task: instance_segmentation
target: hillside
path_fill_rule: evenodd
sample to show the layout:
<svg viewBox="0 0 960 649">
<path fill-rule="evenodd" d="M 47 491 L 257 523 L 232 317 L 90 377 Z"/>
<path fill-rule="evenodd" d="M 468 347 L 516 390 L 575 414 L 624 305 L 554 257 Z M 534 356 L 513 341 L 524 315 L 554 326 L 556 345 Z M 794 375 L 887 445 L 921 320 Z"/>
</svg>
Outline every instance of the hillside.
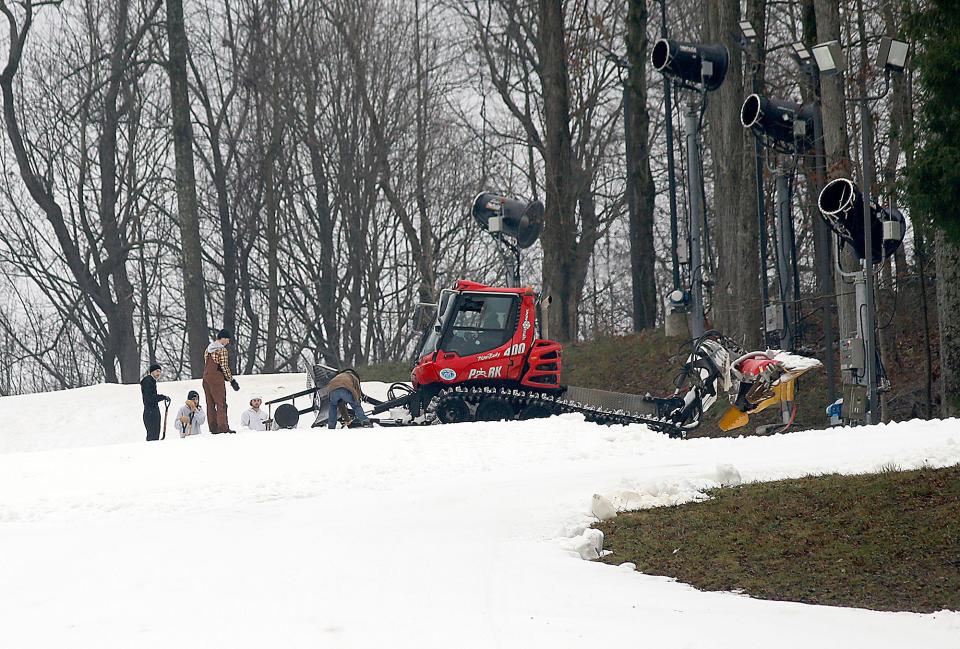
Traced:
<svg viewBox="0 0 960 649">
<path fill-rule="evenodd" d="M 645 574 L 670 576 L 704 590 L 738 591 L 759 598 L 895 611 L 935 612 L 943 609 L 960 610 L 960 466 L 900 472 L 894 463 L 879 473 L 854 476 L 827 475 L 710 490 L 708 501 L 625 513 L 599 526 L 612 553 L 601 559 L 608 564 L 632 562 Z"/>
<path fill-rule="evenodd" d="M 586 642 L 620 646 L 638 639 L 657 647 L 821 648 L 863 646 L 879 649 L 907 646 L 952 649 L 960 636 L 960 613 L 908 615 L 753 599 L 726 592 L 705 592 L 671 579 L 587 561 L 600 555 L 591 504 L 594 493 L 625 510 L 696 502 L 721 485 L 784 480 L 825 473 L 854 474 L 882 471 L 893 463 L 905 470 L 960 464 L 960 426 L 955 422 L 919 422 L 761 437 L 675 440 L 641 426 L 603 427 L 573 415 L 527 421 L 333 431 L 307 428 L 313 417 L 305 414 L 299 430 L 253 432 L 144 442 L 137 386 L 102 385 L 0 400 L 0 558 L 0 601 L 4 645 L 19 649 L 127 647 L 396 647 L 400 649 L 519 647 L 580 648 Z M 242 391 L 230 394 L 231 418 L 254 391 L 267 398 L 303 386 L 303 374 L 238 376 Z M 181 397 L 199 382 L 160 382 L 160 392 Z M 384 384 L 365 384 L 365 391 L 382 394 Z M 875 579 L 866 565 L 861 577 Z"/>
</svg>

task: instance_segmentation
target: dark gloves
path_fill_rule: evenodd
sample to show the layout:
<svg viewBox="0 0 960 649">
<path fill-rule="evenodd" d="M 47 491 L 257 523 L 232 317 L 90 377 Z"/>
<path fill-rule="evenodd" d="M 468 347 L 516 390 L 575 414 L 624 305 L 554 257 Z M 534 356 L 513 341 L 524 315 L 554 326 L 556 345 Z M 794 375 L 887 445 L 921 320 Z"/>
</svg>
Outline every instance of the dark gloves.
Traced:
<svg viewBox="0 0 960 649">
<path fill-rule="evenodd" d="M 165 395 L 159 395 L 161 399 L 165 402 L 165 403 L 168 408 L 171 402 L 171 398 Z"/>
<path fill-rule="evenodd" d="M 235 391 L 239 391 L 240 389 L 239 385 L 236 379 L 231 379 L 230 384 L 233 390 Z"/>
</svg>

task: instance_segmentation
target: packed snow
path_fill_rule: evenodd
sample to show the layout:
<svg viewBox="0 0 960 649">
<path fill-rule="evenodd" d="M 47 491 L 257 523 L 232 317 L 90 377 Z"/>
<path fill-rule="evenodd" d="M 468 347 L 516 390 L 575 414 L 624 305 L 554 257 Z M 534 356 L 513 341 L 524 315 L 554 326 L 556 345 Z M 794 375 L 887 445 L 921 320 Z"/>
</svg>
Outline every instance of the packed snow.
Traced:
<svg viewBox="0 0 960 649">
<path fill-rule="evenodd" d="M 668 578 L 583 560 L 604 552 L 602 536 L 588 525 L 618 511 L 698 500 L 709 487 L 832 472 L 855 473 L 960 463 L 960 421 L 935 421 L 746 438 L 673 440 L 640 426 L 600 427 L 573 415 L 535 421 L 329 431 L 309 428 L 313 414 L 302 416 L 300 429 L 179 438 L 169 421 L 166 441 L 145 443 L 138 386 L 99 385 L 79 390 L 0 398 L 0 647 L 229 647 L 233 649 L 275 647 L 543 647 L 624 646 L 717 647 L 960 647 L 960 613 L 890 613 L 759 600 L 732 593 L 704 593 Z M 304 374 L 237 377 L 243 390 L 227 393 L 234 426 L 251 395 L 268 399 L 303 389 Z M 199 381 L 160 382 L 159 391 L 173 397 L 172 413 Z M 383 396 L 383 384 L 365 384 L 366 391 Z"/>
</svg>

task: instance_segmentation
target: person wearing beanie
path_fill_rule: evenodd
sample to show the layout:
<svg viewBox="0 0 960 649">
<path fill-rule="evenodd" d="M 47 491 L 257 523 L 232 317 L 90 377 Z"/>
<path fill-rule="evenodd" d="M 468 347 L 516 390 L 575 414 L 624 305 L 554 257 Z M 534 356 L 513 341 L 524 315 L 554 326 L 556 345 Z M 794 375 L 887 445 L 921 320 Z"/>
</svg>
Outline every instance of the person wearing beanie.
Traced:
<svg viewBox="0 0 960 649">
<path fill-rule="evenodd" d="M 161 375 L 162 367 L 155 362 L 149 366 L 148 371 L 140 381 L 141 393 L 143 405 L 143 421 L 146 431 L 146 441 L 158 441 L 160 437 L 161 420 L 159 406 L 160 401 L 165 401 L 169 406 L 170 398 L 157 392 L 157 381 Z"/>
<path fill-rule="evenodd" d="M 229 364 L 229 355 L 226 347 L 230 344 L 233 336 L 232 332 L 227 329 L 221 329 L 217 334 L 217 339 L 210 343 L 204 353 L 204 369 L 202 377 L 202 383 L 207 405 L 209 430 L 212 434 L 227 433 L 235 433 L 229 427 L 227 416 L 226 391 L 225 385 L 228 381 L 235 391 L 239 390 L 239 385 L 232 375 Z"/>
<path fill-rule="evenodd" d="M 199 395 L 197 391 L 192 390 L 187 393 L 187 398 L 184 405 L 178 410 L 176 421 L 181 438 L 202 433 L 202 426 L 206 421 L 206 416 L 199 404 Z"/>
<path fill-rule="evenodd" d="M 241 416 L 241 426 L 255 431 L 262 431 L 267 429 L 268 425 L 272 423 L 272 420 L 268 419 L 267 413 L 261 410 L 262 398 L 258 395 L 254 395 L 249 402 L 250 408 L 243 412 Z"/>
</svg>

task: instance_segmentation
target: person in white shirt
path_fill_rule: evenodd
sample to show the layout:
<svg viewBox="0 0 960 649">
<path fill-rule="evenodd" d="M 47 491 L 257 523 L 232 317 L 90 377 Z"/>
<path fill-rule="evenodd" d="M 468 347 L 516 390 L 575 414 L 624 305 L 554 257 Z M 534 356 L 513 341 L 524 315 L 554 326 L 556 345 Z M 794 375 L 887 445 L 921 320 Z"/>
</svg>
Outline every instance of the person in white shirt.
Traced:
<svg viewBox="0 0 960 649">
<path fill-rule="evenodd" d="M 177 414 L 178 429 L 180 433 L 181 438 L 192 435 L 196 435 L 202 432 L 201 426 L 206 420 L 206 416 L 199 404 L 199 395 L 197 391 L 191 389 L 188 393 L 185 405 L 181 407 Z"/>
<path fill-rule="evenodd" d="M 242 413 L 241 418 L 241 426 L 253 430 L 259 431 L 266 430 L 272 422 L 268 417 L 267 413 L 261 410 L 262 398 L 259 396 L 254 396 L 249 403 L 251 407 Z"/>
</svg>

